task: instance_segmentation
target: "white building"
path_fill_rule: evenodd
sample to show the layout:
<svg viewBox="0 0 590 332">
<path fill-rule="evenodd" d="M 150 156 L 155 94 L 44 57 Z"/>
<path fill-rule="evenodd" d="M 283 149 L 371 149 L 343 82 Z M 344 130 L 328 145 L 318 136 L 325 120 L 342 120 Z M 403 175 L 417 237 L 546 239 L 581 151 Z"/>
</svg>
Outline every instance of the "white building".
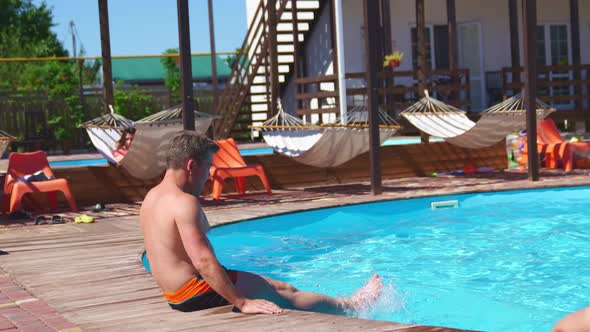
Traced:
<svg viewBox="0 0 590 332">
<path fill-rule="evenodd" d="M 433 92 L 434 96 L 464 109 L 477 112 L 522 89 L 522 82 L 512 82 L 511 70 L 524 64 L 523 51 L 521 0 L 373 0 L 381 2 L 382 10 L 379 16 L 369 18 L 379 20 L 381 28 L 380 38 L 383 49 L 390 48 L 403 52 L 405 56 L 401 66 L 395 70 L 393 76 L 382 81 L 389 87 L 381 101 L 390 111 L 399 112 L 419 97 L 416 30 L 416 2 L 424 2 L 426 64 L 426 84 Z M 363 4 L 363 0 L 297 0 L 297 26 L 299 30 L 299 46 L 294 45 L 293 31 L 294 23 L 290 0 L 275 0 L 276 4 L 277 22 L 276 44 L 278 69 L 278 91 L 275 95 L 280 98 L 283 108 L 290 113 L 311 117 L 315 121 L 321 113 L 325 119 L 338 113 L 337 51 L 335 37 L 334 3 L 340 1 L 342 8 L 344 64 L 348 107 L 364 102 L 366 55 Z M 582 65 L 590 62 L 590 0 L 537 0 L 537 7 L 537 57 L 539 66 L 538 97 L 560 110 L 552 116 L 558 120 L 577 120 L 579 125 L 590 118 L 588 89 L 590 66 Z M 249 50 L 249 74 L 257 78 L 250 87 L 252 107 L 252 122 L 258 123 L 272 114 L 272 77 L 272 31 L 269 27 L 272 16 L 260 6 L 272 0 L 246 0 L 249 26 L 253 32 L 259 24 L 262 38 L 248 40 Z M 453 53 L 450 44 L 448 3 L 454 6 L 457 46 Z M 452 57 L 456 58 L 457 70 L 449 70 Z M 294 58 L 301 59 L 297 64 L 300 73 L 294 74 Z M 518 50 L 512 50 L 511 44 L 519 44 Z M 260 44 L 260 48 L 256 51 L 251 45 Z M 262 48 L 269 51 L 260 57 Z M 372 61 L 383 62 L 383 57 Z"/>
</svg>

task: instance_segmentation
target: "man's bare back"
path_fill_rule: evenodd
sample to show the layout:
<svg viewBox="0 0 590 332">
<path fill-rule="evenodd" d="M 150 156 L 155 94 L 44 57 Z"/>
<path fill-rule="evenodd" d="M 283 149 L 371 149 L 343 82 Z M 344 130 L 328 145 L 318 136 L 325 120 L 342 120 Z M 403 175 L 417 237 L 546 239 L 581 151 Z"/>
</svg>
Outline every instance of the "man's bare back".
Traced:
<svg viewBox="0 0 590 332">
<path fill-rule="evenodd" d="M 172 292 L 178 289 L 198 273 L 184 247 L 175 221 L 176 216 L 180 209 L 186 210 L 191 205 L 196 207 L 195 221 L 204 234 L 209 230 L 209 224 L 201 209 L 197 198 L 181 191 L 178 187 L 166 183 L 162 183 L 151 189 L 146 196 L 140 211 L 140 217 L 144 238 L 146 250 L 154 278 L 164 292 Z"/>
</svg>

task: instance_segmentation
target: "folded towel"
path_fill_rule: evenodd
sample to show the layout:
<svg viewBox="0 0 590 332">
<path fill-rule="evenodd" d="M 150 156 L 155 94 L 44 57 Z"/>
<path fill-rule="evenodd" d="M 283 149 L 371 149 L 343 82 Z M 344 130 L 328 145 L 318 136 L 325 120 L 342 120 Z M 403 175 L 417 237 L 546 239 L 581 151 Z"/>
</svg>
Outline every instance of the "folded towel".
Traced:
<svg viewBox="0 0 590 332">
<path fill-rule="evenodd" d="M 32 174 L 28 174 L 20 178 L 15 179 L 21 182 L 33 182 L 46 181 L 55 179 L 55 177 L 53 176 L 49 176 L 51 177 L 46 176 L 44 172 L 40 170 Z"/>
</svg>

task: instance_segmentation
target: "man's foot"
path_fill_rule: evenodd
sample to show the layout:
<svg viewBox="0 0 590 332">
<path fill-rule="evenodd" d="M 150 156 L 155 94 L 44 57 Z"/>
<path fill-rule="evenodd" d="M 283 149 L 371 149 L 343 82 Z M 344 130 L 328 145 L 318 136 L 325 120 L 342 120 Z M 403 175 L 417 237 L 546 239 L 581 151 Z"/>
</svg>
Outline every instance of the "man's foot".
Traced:
<svg viewBox="0 0 590 332">
<path fill-rule="evenodd" d="M 353 295 L 348 299 L 344 300 L 344 307 L 347 309 L 356 310 L 360 310 L 372 306 L 375 302 L 381 293 L 383 286 L 383 281 L 379 275 L 375 274 L 370 278 L 365 286 L 361 288 Z"/>
</svg>

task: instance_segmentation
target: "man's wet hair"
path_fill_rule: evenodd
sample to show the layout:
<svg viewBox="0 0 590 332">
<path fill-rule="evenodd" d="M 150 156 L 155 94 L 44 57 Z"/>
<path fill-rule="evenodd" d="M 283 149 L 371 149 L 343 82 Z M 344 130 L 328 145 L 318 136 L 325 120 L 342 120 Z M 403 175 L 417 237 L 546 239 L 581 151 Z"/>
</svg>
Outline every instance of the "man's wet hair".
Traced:
<svg viewBox="0 0 590 332">
<path fill-rule="evenodd" d="M 166 153 L 167 169 L 181 169 L 190 158 L 200 164 L 206 159 L 208 155 L 216 152 L 220 149 L 215 142 L 202 134 L 199 134 L 193 131 L 187 131 L 185 130 L 173 138 Z"/>
</svg>

